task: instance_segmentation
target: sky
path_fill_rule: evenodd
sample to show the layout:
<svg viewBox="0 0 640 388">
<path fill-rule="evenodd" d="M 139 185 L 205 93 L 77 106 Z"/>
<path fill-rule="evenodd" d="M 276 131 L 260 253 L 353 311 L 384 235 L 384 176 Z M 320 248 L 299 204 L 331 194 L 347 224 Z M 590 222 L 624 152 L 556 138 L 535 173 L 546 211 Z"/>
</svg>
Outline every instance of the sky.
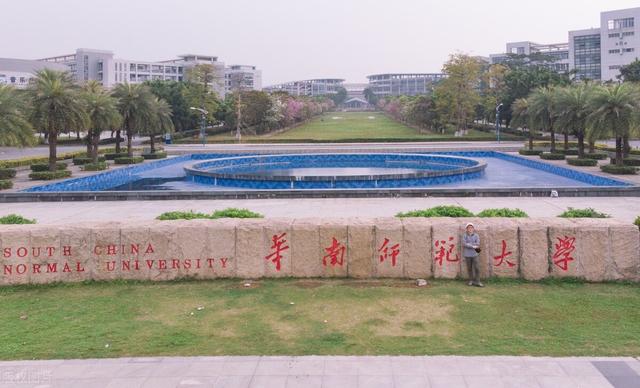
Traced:
<svg viewBox="0 0 640 388">
<path fill-rule="evenodd" d="M 600 11 L 639 7 L 640 2 L 631 0 L 385 0 L 83 0 L 0 0 L 0 57 L 33 59 L 71 53 L 79 47 L 112 50 L 117 58 L 150 61 L 172 59 L 177 55 L 189 53 L 214 55 L 227 64 L 255 64 L 263 73 L 263 85 L 310 78 L 343 78 L 350 82 L 366 82 L 366 75 L 390 72 L 439 72 L 450 54 L 458 52 L 486 56 L 504 51 L 506 42 L 529 40 L 541 43 L 567 42 L 567 30 L 598 27 Z"/>
</svg>

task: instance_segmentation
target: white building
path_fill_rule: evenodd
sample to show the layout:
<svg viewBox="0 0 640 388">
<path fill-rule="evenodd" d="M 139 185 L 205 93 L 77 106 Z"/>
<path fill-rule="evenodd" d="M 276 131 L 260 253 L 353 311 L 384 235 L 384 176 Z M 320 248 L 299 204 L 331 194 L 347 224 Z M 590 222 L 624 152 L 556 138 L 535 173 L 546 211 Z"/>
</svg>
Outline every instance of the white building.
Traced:
<svg viewBox="0 0 640 388">
<path fill-rule="evenodd" d="M 0 58 L 0 84 L 11 85 L 17 88 L 25 88 L 28 84 L 30 79 L 34 76 L 37 71 L 47 68 L 54 70 L 63 71 L 67 70 L 67 66 L 63 64 L 49 63 L 45 63 L 35 60 L 29 60 L 5 58 Z"/>
<path fill-rule="evenodd" d="M 514 56 L 524 56 L 534 64 L 543 66 L 558 72 L 566 72 L 570 69 L 569 58 L 569 48 L 567 43 L 541 44 L 529 41 L 524 41 L 520 42 L 507 42 L 505 53 L 490 55 L 490 64 L 502 63 Z"/>
<path fill-rule="evenodd" d="M 632 62 L 640 56 L 640 8 L 633 8 L 623 10 L 609 11 L 601 13 L 601 56 L 602 80 L 611 80 L 616 79 L 619 74 L 619 68 Z"/>
<path fill-rule="evenodd" d="M 447 76 L 441 73 L 387 73 L 385 74 L 377 74 L 367 76 L 369 83 L 369 87 L 374 94 L 378 96 L 401 95 L 423 95 L 431 93 L 435 84 Z"/>
<path fill-rule="evenodd" d="M 256 69 L 256 66 L 246 65 L 233 65 L 225 67 L 225 90 L 227 94 L 239 87 L 242 90 L 262 90 L 262 77 L 261 70 Z"/>
<path fill-rule="evenodd" d="M 285 92 L 295 96 L 320 96 L 337 93 L 339 88 L 343 87 L 344 79 L 330 78 L 324 79 L 315 79 L 295 81 L 265 87 L 264 90 L 269 93 L 278 92 Z"/>
</svg>

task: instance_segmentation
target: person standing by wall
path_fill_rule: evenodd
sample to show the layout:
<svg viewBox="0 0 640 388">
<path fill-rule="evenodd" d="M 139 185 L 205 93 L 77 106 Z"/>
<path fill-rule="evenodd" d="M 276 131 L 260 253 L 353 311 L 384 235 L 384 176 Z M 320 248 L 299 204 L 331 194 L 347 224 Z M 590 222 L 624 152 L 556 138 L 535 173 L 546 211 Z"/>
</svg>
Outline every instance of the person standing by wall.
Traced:
<svg viewBox="0 0 640 388">
<path fill-rule="evenodd" d="M 485 287 L 480 281 L 479 254 L 481 250 L 480 245 L 480 237 L 475 231 L 474 225 L 472 223 L 468 223 L 465 228 L 465 232 L 462 239 L 463 245 L 463 256 L 467 264 L 469 275 L 469 280 L 468 285 L 470 286 Z"/>
</svg>

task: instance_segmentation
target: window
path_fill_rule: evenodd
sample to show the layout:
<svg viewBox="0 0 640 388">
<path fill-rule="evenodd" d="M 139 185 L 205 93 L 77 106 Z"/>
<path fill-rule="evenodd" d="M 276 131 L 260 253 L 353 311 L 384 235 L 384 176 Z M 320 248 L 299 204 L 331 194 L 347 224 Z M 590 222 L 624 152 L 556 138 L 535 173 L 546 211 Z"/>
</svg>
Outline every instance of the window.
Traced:
<svg viewBox="0 0 640 388">
<path fill-rule="evenodd" d="M 620 37 L 620 33 L 611 33 L 607 35 L 609 36 L 607 37 L 612 38 L 616 38 Z"/>
<path fill-rule="evenodd" d="M 608 21 L 608 30 L 625 28 L 630 28 L 634 27 L 634 19 L 632 16 L 631 18 L 613 19 Z"/>
<path fill-rule="evenodd" d="M 634 31 L 626 31 L 628 32 L 623 32 L 622 35 L 623 37 L 628 36 L 634 36 Z"/>
<path fill-rule="evenodd" d="M 625 48 L 624 47 L 623 52 L 633 52 L 634 50 L 634 48 Z"/>
<path fill-rule="evenodd" d="M 611 49 L 613 50 L 609 50 L 609 54 L 613 54 L 620 53 L 620 49 Z"/>
<path fill-rule="evenodd" d="M 612 65 L 608 67 L 610 68 L 608 69 L 612 70 L 616 70 L 621 68 L 621 65 Z"/>
</svg>

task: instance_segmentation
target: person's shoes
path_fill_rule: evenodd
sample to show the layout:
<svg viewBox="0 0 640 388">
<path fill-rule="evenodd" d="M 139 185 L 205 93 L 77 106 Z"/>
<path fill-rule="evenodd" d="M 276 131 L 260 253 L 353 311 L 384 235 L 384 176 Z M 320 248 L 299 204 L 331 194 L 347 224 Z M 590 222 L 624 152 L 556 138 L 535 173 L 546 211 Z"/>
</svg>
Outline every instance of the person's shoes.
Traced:
<svg viewBox="0 0 640 388">
<path fill-rule="evenodd" d="M 480 287 L 484 287 L 483 283 L 479 282 L 475 284 L 475 286 Z"/>
<path fill-rule="evenodd" d="M 474 285 L 473 281 L 469 281 L 468 284 L 468 286 L 473 286 Z"/>
</svg>

